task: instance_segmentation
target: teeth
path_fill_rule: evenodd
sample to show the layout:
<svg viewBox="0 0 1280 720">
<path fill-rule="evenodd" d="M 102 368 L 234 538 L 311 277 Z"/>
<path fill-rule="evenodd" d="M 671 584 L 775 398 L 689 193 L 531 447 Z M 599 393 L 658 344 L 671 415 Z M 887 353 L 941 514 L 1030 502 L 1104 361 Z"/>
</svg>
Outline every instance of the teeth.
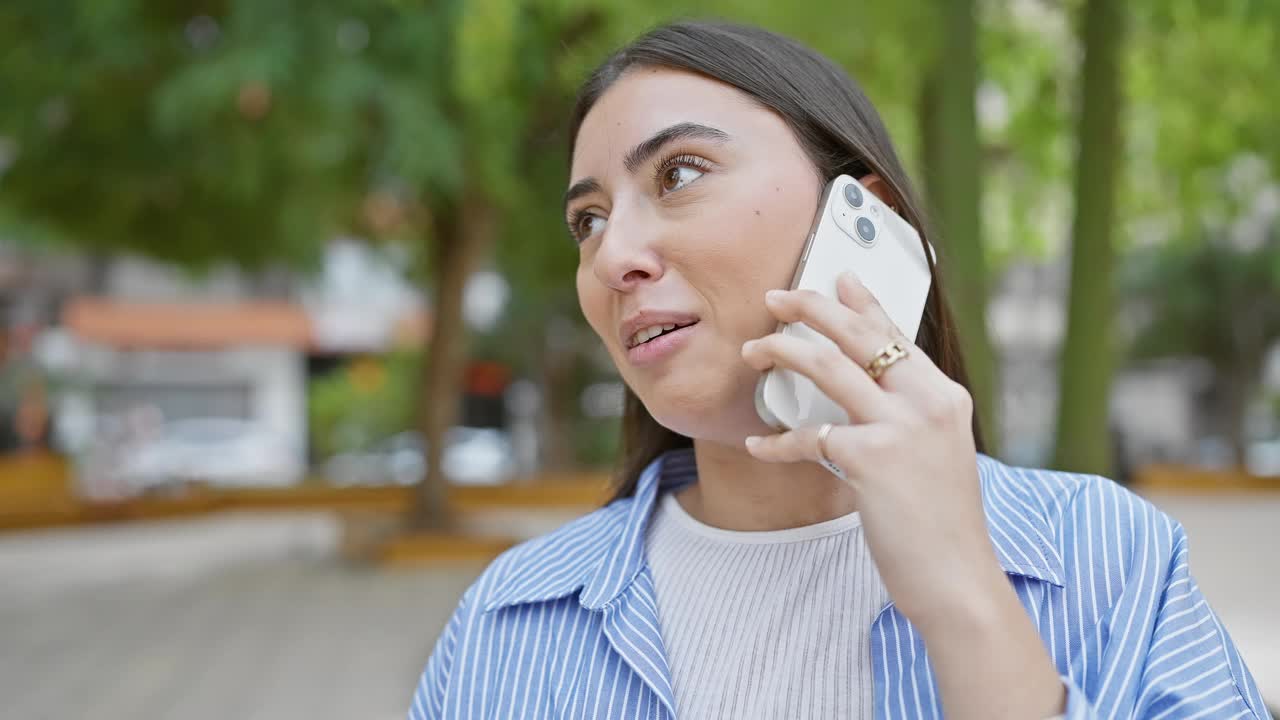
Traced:
<svg viewBox="0 0 1280 720">
<path fill-rule="evenodd" d="M 677 327 L 676 323 L 652 326 L 642 329 L 632 336 L 630 345 L 633 347 L 643 343 L 663 333 L 671 330 Z"/>
</svg>

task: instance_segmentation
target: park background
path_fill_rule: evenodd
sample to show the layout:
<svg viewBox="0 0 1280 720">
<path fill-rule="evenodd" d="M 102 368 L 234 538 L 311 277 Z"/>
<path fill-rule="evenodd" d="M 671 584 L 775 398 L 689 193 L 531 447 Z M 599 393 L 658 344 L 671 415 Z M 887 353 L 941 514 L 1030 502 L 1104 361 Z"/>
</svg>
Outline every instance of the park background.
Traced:
<svg viewBox="0 0 1280 720">
<path fill-rule="evenodd" d="M 0 673 L 5 718 L 388 718 L 402 716 L 418 673 L 462 590 L 497 552 L 599 506 L 616 450 L 623 386 L 579 311 L 573 283 L 577 252 L 558 212 L 566 174 L 568 113 L 576 86 L 608 52 L 662 20 L 700 16 L 760 24 L 814 46 L 854 74 L 877 106 L 931 208 L 992 454 L 1011 463 L 1103 474 L 1150 498 L 1189 528 L 1193 569 L 1273 704 L 1280 698 L 1280 211 L 1280 3 L 1275 0 L 982 0 L 651 2 L 604 0 L 177 0 L 9 0 L 0 7 Z"/>
</svg>

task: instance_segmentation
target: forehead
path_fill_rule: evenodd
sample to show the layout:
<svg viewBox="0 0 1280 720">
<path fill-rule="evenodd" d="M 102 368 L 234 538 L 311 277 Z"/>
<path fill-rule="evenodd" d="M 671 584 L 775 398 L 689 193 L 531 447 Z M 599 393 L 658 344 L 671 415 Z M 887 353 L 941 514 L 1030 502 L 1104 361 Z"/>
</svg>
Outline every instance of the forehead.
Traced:
<svg viewBox="0 0 1280 720">
<path fill-rule="evenodd" d="M 623 157 L 629 149 L 664 128 L 683 122 L 699 123 L 723 130 L 735 140 L 761 139 L 772 133 L 788 133 L 786 125 L 773 113 L 757 104 L 750 96 L 727 84 L 693 73 L 671 69 L 642 67 L 629 70 L 605 91 L 586 116 L 575 139 L 571 178 L 575 180 L 587 176 L 602 176 L 620 168 Z"/>
</svg>

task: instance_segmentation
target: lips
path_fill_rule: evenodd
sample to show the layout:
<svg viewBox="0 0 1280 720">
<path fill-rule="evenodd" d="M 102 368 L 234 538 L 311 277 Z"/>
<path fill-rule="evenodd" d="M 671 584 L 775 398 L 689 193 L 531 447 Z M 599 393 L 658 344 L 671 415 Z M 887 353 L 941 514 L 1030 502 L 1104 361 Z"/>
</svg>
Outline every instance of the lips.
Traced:
<svg viewBox="0 0 1280 720">
<path fill-rule="evenodd" d="M 696 323 L 684 324 L 667 323 L 669 324 L 651 326 L 642 330 L 634 335 L 627 343 L 628 349 L 647 343 L 664 335 L 689 326 Z"/>
<path fill-rule="evenodd" d="M 632 340 L 638 332 L 647 328 L 674 325 L 678 327 L 688 326 L 697 323 L 699 319 L 695 314 L 677 311 L 653 310 L 643 310 L 625 319 L 619 329 L 619 341 L 623 348 L 630 349 L 636 346 Z"/>
<path fill-rule="evenodd" d="M 657 365 L 672 357 L 690 343 L 691 339 L 698 331 L 697 325 L 701 323 L 694 322 L 686 325 L 682 325 L 652 337 L 646 341 L 629 347 L 626 351 L 626 359 L 633 367 L 649 367 Z M 648 337 L 647 333 L 642 330 L 636 337 Z M 673 326 L 669 324 L 664 327 Z"/>
</svg>

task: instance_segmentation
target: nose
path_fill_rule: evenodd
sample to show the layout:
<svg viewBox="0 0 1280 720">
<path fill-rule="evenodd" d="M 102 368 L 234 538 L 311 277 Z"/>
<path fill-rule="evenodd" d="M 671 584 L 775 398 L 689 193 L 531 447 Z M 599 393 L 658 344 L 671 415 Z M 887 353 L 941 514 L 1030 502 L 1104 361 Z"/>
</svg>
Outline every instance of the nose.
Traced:
<svg viewBox="0 0 1280 720">
<path fill-rule="evenodd" d="M 657 281 L 665 271 L 652 223 L 636 218 L 619 217 L 619 213 L 615 210 L 608 222 L 593 261 L 593 270 L 598 279 L 607 286 L 621 292 L 630 292 L 643 283 Z"/>
</svg>

